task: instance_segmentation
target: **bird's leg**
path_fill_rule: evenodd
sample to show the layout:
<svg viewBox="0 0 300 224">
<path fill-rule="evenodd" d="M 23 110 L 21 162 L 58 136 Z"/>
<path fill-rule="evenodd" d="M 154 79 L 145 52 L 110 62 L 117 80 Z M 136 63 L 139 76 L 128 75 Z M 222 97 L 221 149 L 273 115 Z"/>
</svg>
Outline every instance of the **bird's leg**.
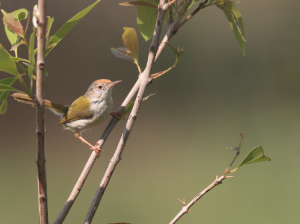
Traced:
<svg viewBox="0 0 300 224">
<path fill-rule="evenodd" d="M 94 150 L 98 157 L 100 157 L 100 151 L 102 151 L 100 148 L 100 150 L 96 147 L 92 145 L 87 141 L 78 133 L 76 132 L 74 135 L 75 137 L 79 139 L 83 142 L 89 146 L 90 146 L 91 150 Z"/>
<path fill-rule="evenodd" d="M 116 111 L 112 112 L 111 111 L 110 115 L 119 119 L 119 121 L 122 115 L 122 113 L 120 112 L 114 112 Z"/>
</svg>

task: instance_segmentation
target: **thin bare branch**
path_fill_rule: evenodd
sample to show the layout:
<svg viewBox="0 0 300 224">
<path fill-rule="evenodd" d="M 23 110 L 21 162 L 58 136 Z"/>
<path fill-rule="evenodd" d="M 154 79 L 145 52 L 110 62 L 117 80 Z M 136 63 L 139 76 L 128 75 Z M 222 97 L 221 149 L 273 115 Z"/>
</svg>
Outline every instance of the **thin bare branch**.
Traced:
<svg viewBox="0 0 300 224">
<path fill-rule="evenodd" d="M 239 154 L 242 142 L 243 134 L 240 134 L 241 137 L 239 147 L 232 161 L 228 167 L 225 170 L 221 177 L 216 176 L 216 178 L 214 182 L 212 183 L 202 191 L 192 200 L 186 205 L 185 206 L 185 202 L 179 199 L 183 205 L 182 209 L 181 210 L 174 218 L 169 224 L 173 224 L 177 222 L 184 214 L 189 212 L 192 205 L 195 203 L 204 195 L 209 191 L 218 185 L 221 184 L 224 179 L 232 178 L 234 176 L 226 176 L 226 175 L 230 170 L 230 168 L 235 160 Z"/>
<path fill-rule="evenodd" d="M 38 0 L 39 14 L 37 25 L 37 46 L 38 50 L 37 55 L 37 68 L 36 91 L 36 116 L 37 122 L 36 126 L 37 142 L 37 155 L 36 160 L 38 172 L 38 192 L 39 214 L 40 224 L 48 224 L 48 209 L 47 200 L 48 202 L 47 193 L 46 168 L 46 159 L 45 136 L 44 111 L 44 69 L 45 61 L 44 57 L 45 53 L 45 40 L 46 10 L 46 0 Z"/>
<path fill-rule="evenodd" d="M 157 51 L 158 47 L 158 43 L 161 31 L 164 15 L 167 9 L 165 0 L 161 0 L 158 7 L 158 13 L 154 32 L 151 45 L 150 46 L 147 64 L 145 70 L 140 75 L 141 82 L 137 96 L 132 110 L 129 117 L 122 135 L 114 155 L 111 160 L 98 189 L 95 196 L 91 206 L 88 212 L 84 223 L 87 224 L 91 223 L 92 220 L 98 207 L 111 177 L 113 173 L 115 168 L 120 160 L 123 150 L 132 129 L 138 114 L 139 109 L 142 102 L 143 96 L 146 88 L 149 83 L 151 72 L 152 67 L 154 63 L 155 55 Z"/>
<path fill-rule="evenodd" d="M 209 191 L 218 185 L 221 184 L 224 179 L 226 179 L 226 177 L 225 176 L 221 176 L 214 181 L 207 187 L 202 191 L 192 200 L 186 205 L 182 207 L 181 211 L 179 212 L 169 224 L 173 224 L 177 222 L 182 216 L 190 211 L 190 209 L 195 202 L 196 202 Z"/>
</svg>

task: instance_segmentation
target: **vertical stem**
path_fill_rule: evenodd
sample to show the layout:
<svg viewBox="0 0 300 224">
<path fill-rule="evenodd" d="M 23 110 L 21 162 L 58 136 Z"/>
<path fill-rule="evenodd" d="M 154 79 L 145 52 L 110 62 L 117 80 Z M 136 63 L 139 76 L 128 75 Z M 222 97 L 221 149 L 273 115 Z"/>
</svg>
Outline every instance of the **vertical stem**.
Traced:
<svg viewBox="0 0 300 224">
<path fill-rule="evenodd" d="M 45 52 L 45 36 L 46 16 L 45 18 L 46 10 L 46 0 L 38 0 L 39 16 L 37 24 L 37 46 L 38 50 L 37 55 L 37 68 L 36 91 L 36 119 L 37 149 L 37 155 L 36 160 L 38 172 L 38 192 L 39 214 L 40 224 L 48 224 L 48 216 L 47 193 L 46 168 L 46 162 L 45 139 L 45 135 L 44 112 L 44 68 L 45 62 L 44 58 Z"/>
</svg>

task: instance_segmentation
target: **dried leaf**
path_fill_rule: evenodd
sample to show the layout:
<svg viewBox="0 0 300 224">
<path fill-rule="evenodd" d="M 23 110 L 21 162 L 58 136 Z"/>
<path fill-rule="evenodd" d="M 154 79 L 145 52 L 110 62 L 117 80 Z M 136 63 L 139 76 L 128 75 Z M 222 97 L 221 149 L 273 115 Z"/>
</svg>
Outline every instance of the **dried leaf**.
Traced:
<svg viewBox="0 0 300 224">
<path fill-rule="evenodd" d="M 124 31 L 122 38 L 124 41 L 124 46 L 129 50 L 132 57 L 136 60 L 138 60 L 138 41 L 136 32 L 134 28 L 123 27 Z"/>
<path fill-rule="evenodd" d="M 23 38 L 24 38 L 24 31 L 22 26 L 20 22 L 20 21 L 17 20 L 16 22 L 15 17 L 12 13 L 7 13 L 3 10 L 1 10 L 4 16 L 3 15 L 3 19 L 4 25 L 8 26 L 14 33 Z"/>
</svg>

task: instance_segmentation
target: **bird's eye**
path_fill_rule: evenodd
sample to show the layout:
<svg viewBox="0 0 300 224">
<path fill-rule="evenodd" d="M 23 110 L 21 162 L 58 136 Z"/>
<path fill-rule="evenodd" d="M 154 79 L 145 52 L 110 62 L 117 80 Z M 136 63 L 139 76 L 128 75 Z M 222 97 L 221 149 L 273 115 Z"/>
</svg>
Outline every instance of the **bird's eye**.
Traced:
<svg viewBox="0 0 300 224">
<path fill-rule="evenodd" d="M 99 88 L 97 89 L 101 89 L 100 90 L 104 87 L 101 85 L 97 87 Z"/>
</svg>

